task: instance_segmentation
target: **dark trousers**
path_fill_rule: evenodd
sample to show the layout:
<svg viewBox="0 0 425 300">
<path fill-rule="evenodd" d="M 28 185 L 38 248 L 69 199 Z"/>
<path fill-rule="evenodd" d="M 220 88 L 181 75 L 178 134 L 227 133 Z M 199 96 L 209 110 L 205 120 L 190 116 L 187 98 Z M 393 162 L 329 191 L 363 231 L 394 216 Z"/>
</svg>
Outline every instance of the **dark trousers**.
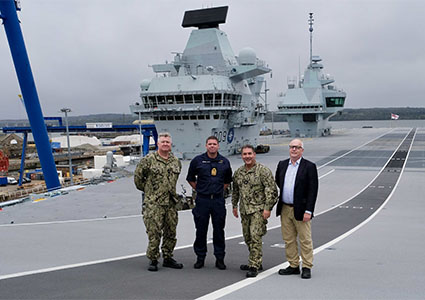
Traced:
<svg viewBox="0 0 425 300">
<path fill-rule="evenodd" d="M 213 238 L 214 254 L 217 259 L 224 259 L 225 253 L 225 238 L 224 231 L 226 215 L 225 200 L 224 198 L 213 199 L 209 198 L 201 197 L 198 195 L 196 199 L 196 205 L 192 212 L 193 213 L 196 230 L 196 238 L 194 244 L 194 251 L 198 258 L 203 259 L 206 257 L 207 251 L 207 235 L 210 216 L 211 216 L 213 228 Z"/>
</svg>

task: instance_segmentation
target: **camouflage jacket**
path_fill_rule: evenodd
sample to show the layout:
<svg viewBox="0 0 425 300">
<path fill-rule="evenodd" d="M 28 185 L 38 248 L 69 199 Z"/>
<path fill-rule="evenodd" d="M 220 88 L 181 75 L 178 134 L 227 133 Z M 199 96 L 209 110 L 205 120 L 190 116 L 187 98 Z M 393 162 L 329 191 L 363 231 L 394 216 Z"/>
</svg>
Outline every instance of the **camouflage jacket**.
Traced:
<svg viewBox="0 0 425 300">
<path fill-rule="evenodd" d="M 238 208 L 238 202 L 240 207 L 239 209 L 241 214 L 250 214 L 259 211 L 267 210 L 271 211 L 273 207 L 276 203 L 278 194 L 272 171 L 263 165 L 257 162 L 250 170 L 247 170 L 245 166 L 241 166 L 233 175 L 233 183 L 232 204 L 233 208 Z"/>
<path fill-rule="evenodd" d="M 168 160 L 163 159 L 157 152 L 154 152 L 141 159 L 135 171 L 134 177 L 134 181 L 137 188 L 145 193 L 144 200 L 145 203 L 155 203 L 161 205 L 168 205 L 171 197 L 177 203 L 176 185 L 182 166 L 180 162 L 171 152 Z"/>
</svg>

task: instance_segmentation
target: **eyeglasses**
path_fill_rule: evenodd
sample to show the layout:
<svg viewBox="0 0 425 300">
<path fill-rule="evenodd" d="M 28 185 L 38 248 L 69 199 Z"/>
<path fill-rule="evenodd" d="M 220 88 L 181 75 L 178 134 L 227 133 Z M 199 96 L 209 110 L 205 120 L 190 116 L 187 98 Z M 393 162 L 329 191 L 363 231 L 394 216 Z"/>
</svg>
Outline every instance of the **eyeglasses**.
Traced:
<svg viewBox="0 0 425 300">
<path fill-rule="evenodd" d="M 302 146 L 295 146 L 289 145 L 289 149 L 293 150 L 297 150 L 302 149 Z"/>
</svg>

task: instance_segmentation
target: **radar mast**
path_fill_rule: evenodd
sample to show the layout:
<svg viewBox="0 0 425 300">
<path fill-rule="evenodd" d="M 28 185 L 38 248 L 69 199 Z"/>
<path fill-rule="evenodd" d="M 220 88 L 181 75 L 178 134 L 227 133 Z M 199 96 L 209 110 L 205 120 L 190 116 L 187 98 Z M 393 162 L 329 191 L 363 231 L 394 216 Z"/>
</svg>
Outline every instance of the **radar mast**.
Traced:
<svg viewBox="0 0 425 300">
<path fill-rule="evenodd" d="M 334 84 L 334 80 L 330 75 L 322 73 L 323 67 L 320 56 L 313 56 L 312 50 L 313 38 L 313 13 L 309 13 L 308 25 L 309 23 L 310 51 L 309 64 L 308 64 L 303 77 L 298 79 L 299 85 L 295 86 L 292 81 L 288 81 L 288 89 L 283 96 L 279 96 L 280 100 L 278 104 L 278 114 L 286 115 L 289 128 L 293 137 L 305 137 L 324 136 L 330 134 L 331 127 L 328 121 L 331 117 L 342 110 L 345 102 L 346 94 L 342 89 L 338 89 Z"/>
<path fill-rule="evenodd" d="M 312 60 L 312 50 L 313 34 L 313 21 L 314 21 L 313 17 L 313 13 L 309 13 L 309 20 L 308 20 L 310 36 L 310 66 L 311 66 L 313 61 Z"/>
</svg>

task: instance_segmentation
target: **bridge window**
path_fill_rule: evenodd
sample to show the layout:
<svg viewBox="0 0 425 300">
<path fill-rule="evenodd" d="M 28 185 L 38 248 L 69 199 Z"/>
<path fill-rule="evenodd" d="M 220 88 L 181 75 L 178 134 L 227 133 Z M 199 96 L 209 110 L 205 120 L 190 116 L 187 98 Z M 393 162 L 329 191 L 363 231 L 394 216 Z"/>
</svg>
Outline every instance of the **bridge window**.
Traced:
<svg viewBox="0 0 425 300">
<path fill-rule="evenodd" d="M 186 104 L 193 104 L 193 95 L 184 95 L 184 100 Z"/>
<path fill-rule="evenodd" d="M 242 95 L 241 97 L 241 95 L 237 95 L 237 106 L 241 106 Z"/>
<path fill-rule="evenodd" d="M 175 120 L 181 120 L 182 119 L 181 116 L 175 116 Z"/>
<path fill-rule="evenodd" d="M 196 115 L 190 115 L 190 120 L 197 120 L 197 119 Z"/>
<path fill-rule="evenodd" d="M 165 96 L 157 96 L 157 100 L 159 105 L 165 105 L 166 103 L 166 101 Z"/>
<path fill-rule="evenodd" d="M 158 104 L 157 100 L 155 96 L 149 96 L 149 102 L 152 107 L 156 108 L 158 105 Z"/>
<path fill-rule="evenodd" d="M 326 97 L 326 106 L 329 107 L 342 107 L 344 106 L 345 98 L 343 97 Z"/>
<path fill-rule="evenodd" d="M 174 120 L 174 116 L 167 116 L 167 120 Z"/>
<path fill-rule="evenodd" d="M 174 96 L 172 95 L 168 95 L 166 96 L 167 104 L 174 104 Z"/>
<path fill-rule="evenodd" d="M 214 105 L 215 106 L 221 106 L 222 104 L 222 94 L 215 94 Z"/>
<path fill-rule="evenodd" d="M 197 103 L 202 103 L 202 94 L 195 94 L 194 97 L 194 102 Z"/>
<path fill-rule="evenodd" d="M 166 116 L 161 116 L 160 115 L 159 120 L 166 120 Z"/>
<path fill-rule="evenodd" d="M 224 101 L 223 105 L 226 106 L 231 106 L 231 99 L 232 95 L 230 94 L 224 94 Z"/>
<path fill-rule="evenodd" d="M 205 102 L 205 106 L 213 106 L 214 94 L 205 94 L 204 97 Z"/>
<path fill-rule="evenodd" d="M 142 98 L 142 102 L 145 108 L 149 108 L 150 106 L 149 107 L 149 102 L 147 97 L 143 96 Z"/>
<path fill-rule="evenodd" d="M 189 120 L 189 116 L 185 115 L 181 117 L 183 118 L 181 119 L 185 120 Z"/>
<path fill-rule="evenodd" d="M 214 119 L 219 119 L 220 117 L 220 115 L 216 114 L 214 115 L 213 116 Z"/>
<path fill-rule="evenodd" d="M 175 95 L 176 103 L 177 104 L 182 104 L 184 103 L 183 99 L 183 95 Z"/>
<path fill-rule="evenodd" d="M 205 116 L 203 115 L 199 115 L 198 118 L 198 120 L 204 120 L 205 118 Z"/>
<path fill-rule="evenodd" d="M 233 94 L 232 96 L 232 100 L 231 105 L 233 106 L 237 106 L 237 95 Z"/>
</svg>

